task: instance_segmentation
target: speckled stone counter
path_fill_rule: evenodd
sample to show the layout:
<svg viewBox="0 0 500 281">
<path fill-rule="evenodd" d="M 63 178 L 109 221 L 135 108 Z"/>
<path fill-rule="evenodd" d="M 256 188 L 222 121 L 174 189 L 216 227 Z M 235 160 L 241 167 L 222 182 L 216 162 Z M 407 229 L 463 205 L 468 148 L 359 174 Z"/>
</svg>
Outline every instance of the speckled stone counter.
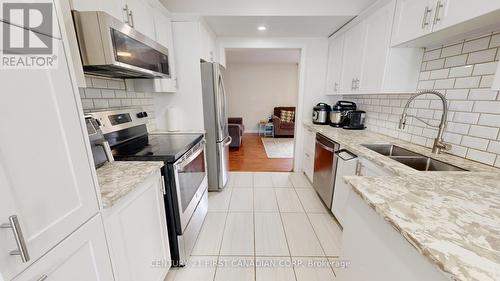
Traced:
<svg viewBox="0 0 500 281">
<path fill-rule="evenodd" d="M 135 188 L 138 184 L 142 183 L 145 179 L 153 174 L 163 167 L 164 163 L 160 161 L 116 161 L 111 163 L 107 163 L 103 166 L 97 169 L 97 173 L 98 181 L 100 186 L 102 201 L 104 208 L 112 207 L 119 199 L 125 196 Z"/>
<path fill-rule="evenodd" d="M 434 263 L 452 280 L 472 280 L 489 281 L 500 280 L 500 169 L 492 167 L 447 154 L 433 155 L 430 149 L 408 143 L 404 141 L 367 131 L 351 131 L 306 123 L 306 126 L 345 146 L 354 153 L 390 170 L 397 176 L 391 177 L 346 177 L 346 181 L 352 186 L 354 191 L 401 234 L 415 248 Z M 471 172 L 423 172 L 417 171 L 389 158 L 365 148 L 360 144 L 373 144 L 375 143 L 391 143 L 466 169 Z"/>
</svg>

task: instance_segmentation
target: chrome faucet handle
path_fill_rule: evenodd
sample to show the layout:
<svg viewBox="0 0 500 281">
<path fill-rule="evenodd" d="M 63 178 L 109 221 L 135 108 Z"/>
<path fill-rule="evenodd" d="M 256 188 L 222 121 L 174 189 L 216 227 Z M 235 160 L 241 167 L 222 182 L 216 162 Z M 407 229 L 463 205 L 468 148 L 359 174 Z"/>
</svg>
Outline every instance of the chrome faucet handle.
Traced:
<svg viewBox="0 0 500 281">
<path fill-rule="evenodd" d="M 438 152 L 442 150 L 448 151 L 451 150 L 452 146 L 451 144 L 445 142 L 441 139 L 435 139 L 434 145 L 433 148 L 433 152 Z"/>
</svg>

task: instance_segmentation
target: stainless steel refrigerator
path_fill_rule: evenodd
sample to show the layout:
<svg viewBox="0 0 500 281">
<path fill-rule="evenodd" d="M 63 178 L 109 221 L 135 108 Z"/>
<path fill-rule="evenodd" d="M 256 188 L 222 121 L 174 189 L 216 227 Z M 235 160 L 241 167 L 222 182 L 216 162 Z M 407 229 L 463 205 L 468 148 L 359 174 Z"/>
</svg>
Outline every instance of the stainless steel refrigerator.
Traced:
<svg viewBox="0 0 500 281">
<path fill-rule="evenodd" d="M 223 67 L 217 63 L 201 62 L 201 71 L 204 114 L 204 121 L 206 133 L 206 151 L 207 159 L 208 181 L 210 191 L 220 191 L 226 186 L 229 178 L 229 145 L 232 141 L 228 131 L 228 124 L 226 106 L 226 96 L 222 74 Z"/>
</svg>

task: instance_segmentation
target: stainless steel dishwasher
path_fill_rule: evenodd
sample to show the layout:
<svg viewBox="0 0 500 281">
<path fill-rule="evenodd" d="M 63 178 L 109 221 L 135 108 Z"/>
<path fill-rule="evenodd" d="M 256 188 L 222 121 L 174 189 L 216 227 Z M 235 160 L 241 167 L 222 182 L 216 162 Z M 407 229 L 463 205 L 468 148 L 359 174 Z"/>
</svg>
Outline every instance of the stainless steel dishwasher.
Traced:
<svg viewBox="0 0 500 281">
<path fill-rule="evenodd" d="M 331 209 L 332 205 L 334 190 L 337 162 L 337 158 L 334 152 L 339 150 L 340 145 L 330 140 L 321 134 L 317 134 L 316 137 L 314 166 L 313 185 L 314 188 L 328 208 Z"/>
</svg>

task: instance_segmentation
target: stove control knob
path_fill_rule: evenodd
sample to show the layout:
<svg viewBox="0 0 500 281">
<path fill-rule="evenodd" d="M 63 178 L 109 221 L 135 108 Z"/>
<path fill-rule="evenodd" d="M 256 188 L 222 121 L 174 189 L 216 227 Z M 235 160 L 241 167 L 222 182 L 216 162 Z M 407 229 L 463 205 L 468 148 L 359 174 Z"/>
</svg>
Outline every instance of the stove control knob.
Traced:
<svg viewBox="0 0 500 281">
<path fill-rule="evenodd" d="M 144 117 L 148 117 L 148 113 L 146 112 L 142 112 L 143 116 Z"/>
</svg>

